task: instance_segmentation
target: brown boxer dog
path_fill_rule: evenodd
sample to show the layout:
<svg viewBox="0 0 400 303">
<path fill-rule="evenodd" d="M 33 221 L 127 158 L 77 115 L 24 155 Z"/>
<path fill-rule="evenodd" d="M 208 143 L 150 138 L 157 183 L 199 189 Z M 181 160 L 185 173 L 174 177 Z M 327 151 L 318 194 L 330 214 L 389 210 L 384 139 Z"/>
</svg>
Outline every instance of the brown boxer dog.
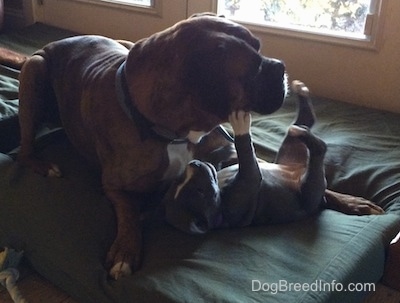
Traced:
<svg viewBox="0 0 400 303">
<path fill-rule="evenodd" d="M 255 111 L 264 114 L 272 113 L 281 106 L 286 93 L 285 68 L 282 62 L 262 56 L 260 52 L 260 41 L 244 27 L 226 19 L 207 15 L 201 15 L 180 22 L 165 30 L 127 46 L 107 38 L 98 36 L 78 36 L 51 43 L 21 63 L 15 57 L 16 67 L 22 66 L 20 77 L 20 106 L 21 148 L 18 158 L 18 162 L 45 176 L 60 176 L 61 172 L 55 164 L 40 160 L 35 157 L 33 143 L 38 125 L 49 117 L 48 113 L 55 109 L 70 140 L 83 155 L 101 168 L 104 192 L 114 206 L 117 219 L 117 236 L 107 255 L 107 263 L 114 278 L 129 274 L 140 266 L 142 241 L 141 237 L 141 208 L 146 203 L 141 194 L 156 190 L 164 183 L 168 183 L 182 173 L 193 154 L 208 153 L 222 145 L 229 145 L 214 132 L 197 148 L 189 150 L 185 139 L 196 142 L 220 123 L 227 121 L 230 113 L 235 110 Z M 348 197 L 332 194 L 337 203 L 347 208 Z M 0 50 L 0 62 L 4 52 Z"/>
<path fill-rule="evenodd" d="M 101 167 L 104 192 L 114 206 L 118 222 L 116 238 L 107 255 L 111 276 L 115 278 L 129 274 L 139 267 L 141 256 L 141 228 L 140 217 L 142 203 L 141 194 L 159 189 L 162 183 L 176 178 L 183 170 L 192 156 L 185 141 L 175 145 L 175 140 L 198 142 L 200 137 L 228 119 L 231 110 L 253 110 L 263 114 L 272 113 L 281 106 L 286 93 L 285 68 L 281 61 L 264 57 L 260 53 L 260 42 L 244 27 L 226 19 L 208 15 L 202 15 L 179 22 L 170 28 L 137 42 L 129 49 L 115 41 L 101 36 L 78 36 L 50 43 L 24 62 L 20 77 L 20 106 L 21 148 L 18 158 L 18 162 L 45 176 L 61 176 L 61 170 L 54 164 L 34 158 L 33 143 L 38 125 L 47 118 L 46 114 L 56 107 L 68 138 L 85 157 Z"/>
</svg>

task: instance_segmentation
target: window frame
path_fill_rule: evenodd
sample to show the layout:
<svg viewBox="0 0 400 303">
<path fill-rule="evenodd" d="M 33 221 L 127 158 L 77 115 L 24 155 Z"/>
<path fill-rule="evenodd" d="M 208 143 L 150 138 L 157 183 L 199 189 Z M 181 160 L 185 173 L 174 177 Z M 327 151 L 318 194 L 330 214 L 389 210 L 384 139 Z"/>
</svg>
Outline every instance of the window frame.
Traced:
<svg viewBox="0 0 400 303">
<path fill-rule="evenodd" d="M 151 0 L 151 6 L 147 6 L 135 4 L 131 4 L 123 1 L 113 0 L 71 0 L 76 2 L 87 3 L 96 5 L 106 7 L 117 9 L 133 11 L 136 12 L 146 14 L 162 17 L 162 9 L 161 0 Z"/>
<path fill-rule="evenodd" d="M 267 34 L 291 38 L 331 44 L 357 48 L 373 51 L 379 51 L 382 44 L 383 29 L 384 21 L 384 15 L 386 11 L 386 7 L 389 0 L 371 0 L 371 4 L 370 13 L 367 22 L 366 28 L 370 33 L 365 38 L 355 37 L 348 35 L 332 32 L 318 32 L 318 30 L 313 30 L 275 25 L 271 23 L 263 25 L 234 19 L 234 21 L 244 25 L 253 32 L 263 34 Z M 218 0 L 211 0 L 213 11 L 217 13 Z"/>
</svg>

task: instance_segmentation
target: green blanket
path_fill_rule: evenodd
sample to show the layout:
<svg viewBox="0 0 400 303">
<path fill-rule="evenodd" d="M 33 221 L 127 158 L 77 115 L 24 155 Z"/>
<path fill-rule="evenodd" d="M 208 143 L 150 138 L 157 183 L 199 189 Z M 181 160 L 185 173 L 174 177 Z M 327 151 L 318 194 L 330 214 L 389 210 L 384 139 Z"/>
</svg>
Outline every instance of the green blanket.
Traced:
<svg viewBox="0 0 400 303">
<path fill-rule="evenodd" d="M 16 123 L 7 130 L 0 119 L 0 138 L 11 140 L 5 145 L 0 141 L 3 153 L 0 157 L 0 245 L 24 250 L 27 260 L 39 273 L 82 303 L 104 302 L 359 302 L 370 288 L 366 283 L 378 281 L 382 275 L 386 246 L 400 229 L 400 127 L 398 123 L 400 116 L 313 97 L 318 121 L 314 131 L 329 144 L 326 162 L 329 185 L 332 189 L 366 197 L 383 206 L 389 212 L 381 216 L 349 216 L 326 210 L 304 221 L 291 224 L 216 231 L 204 236 L 186 235 L 164 224 L 148 223 L 144 230 L 144 261 L 141 270 L 130 277 L 115 281 L 109 279 L 103 265 L 107 251 L 115 236 L 116 224 L 113 208 L 102 192 L 99 174 L 90 168 L 71 146 L 61 131 L 44 137 L 40 155 L 59 164 L 66 176 L 60 179 L 44 178 L 24 169 L 19 168 L 5 152 L 16 146 L 15 141 L 18 131 Z M 296 111 L 294 99 L 288 98 L 283 108 L 271 116 L 254 118 L 253 134 L 259 156 L 272 160 Z M 27 46 L 27 50 L 36 47 L 28 42 L 62 37 L 70 33 L 41 25 L 36 25 L 15 35 L 0 36 L 0 43 L 15 43 L 14 48 Z M 10 95 L 1 94 L 0 113 L 5 113 L 2 120 L 15 119 L 17 101 L 6 101 L 16 98 L 17 83 L 14 76 L 6 74 L 5 83 L 0 83 L 0 91 L 6 89 Z"/>
<path fill-rule="evenodd" d="M 186 235 L 166 225 L 147 225 L 144 234 L 144 261 L 142 269 L 130 277 L 115 281 L 109 280 L 103 266 L 107 250 L 115 236 L 115 219 L 112 207 L 102 194 L 99 177 L 76 154 L 66 140 L 61 140 L 45 149 L 42 155 L 60 162 L 66 176 L 61 179 L 46 179 L 24 169 L 15 176 L 15 164 L 5 156 L 0 165 L 1 210 L 0 219 L 0 245 L 6 245 L 25 250 L 25 254 L 32 266 L 45 277 L 66 291 L 81 302 L 282 302 L 358 302 L 366 292 L 337 291 L 329 286 L 338 283 L 345 289 L 353 283 L 376 282 L 382 274 L 384 258 L 384 248 L 400 228 L 399 217 L 393 214 L 378 216 L 348 216 L 332 211 L 325 211 L 314 217 L 293 224 L 217 231 L 201 237 Z M 326 286 L 304 291 L 284 288 L 290 283 L 298 283 L 305 288 L 319 282 Z M 277 294 L 276 288 L 279 283 L 283 285 Z"/>
</svg>

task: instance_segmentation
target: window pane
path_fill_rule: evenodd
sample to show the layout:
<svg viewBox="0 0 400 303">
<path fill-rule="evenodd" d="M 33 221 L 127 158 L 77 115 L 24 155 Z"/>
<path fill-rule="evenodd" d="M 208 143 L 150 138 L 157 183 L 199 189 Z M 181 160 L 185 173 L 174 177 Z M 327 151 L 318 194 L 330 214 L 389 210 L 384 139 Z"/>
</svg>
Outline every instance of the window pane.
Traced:
<svg viewBox="0 0 400 303">
<path fill-rule="evenodd" d="M 371 0 L 218 0 L 218 13 L 239 21 L 291 28 L 302 28 L 322 32 L 348 33 L 350 35 L 364 35 L 364 29 L 365 23 L 370 6 Z"/>
<path fill-rule="evenodd" d="M 152 0 L 111 0 L 110 2 L 122 3 L 134 5 L 150 7 L 152 6 Z"/>
</svg>

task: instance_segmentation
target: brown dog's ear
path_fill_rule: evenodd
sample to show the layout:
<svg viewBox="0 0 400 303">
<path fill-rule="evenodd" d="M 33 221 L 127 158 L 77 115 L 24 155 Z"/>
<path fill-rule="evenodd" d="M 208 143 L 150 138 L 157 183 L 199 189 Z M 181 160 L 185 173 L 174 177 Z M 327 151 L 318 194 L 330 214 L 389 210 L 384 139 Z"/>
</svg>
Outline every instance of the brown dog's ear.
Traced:
<svg viewBox="0 0 400 303">
<path fill-rule="evenodd" d="M 261 63 L 261 58 L 255 49 L 244 41 L 234 36 L 219 32 L 219 33 L 210 33 L 207 40 L 204 45 L 191 53 L 186 60 L 185 65 L 186 73 L 184 79 L 185 85 L 190 92 L 194 95 L 195 99 L 200 99 L 200 107 L 204 110 L 212 112 L 220 118 L 226 120 L 230 112 L 236 107 L 243 108 L 240 103 L 245 99 L 244 87 L 246 86 L 246 82 L 253 80 Z"/>
<path fill-rule="evenodd" d="M 222 43 L 211 48 L 197 50 L 191 53 L 186 60 L 185 64 L 186 68 L 186 74 L 184 78 L 185 84 L 188 90 L 194 95 L 195 99 L 200 99 L 201 103 L 200 106 L 205 109 L 210 110 L 219 117 L 223 117 L 226 113 L 230 111 L 228 90 L 227 86 L 226 75 L 223 71 L 225 63 L 226 51 L 225 47 Z"/>
</svg>

